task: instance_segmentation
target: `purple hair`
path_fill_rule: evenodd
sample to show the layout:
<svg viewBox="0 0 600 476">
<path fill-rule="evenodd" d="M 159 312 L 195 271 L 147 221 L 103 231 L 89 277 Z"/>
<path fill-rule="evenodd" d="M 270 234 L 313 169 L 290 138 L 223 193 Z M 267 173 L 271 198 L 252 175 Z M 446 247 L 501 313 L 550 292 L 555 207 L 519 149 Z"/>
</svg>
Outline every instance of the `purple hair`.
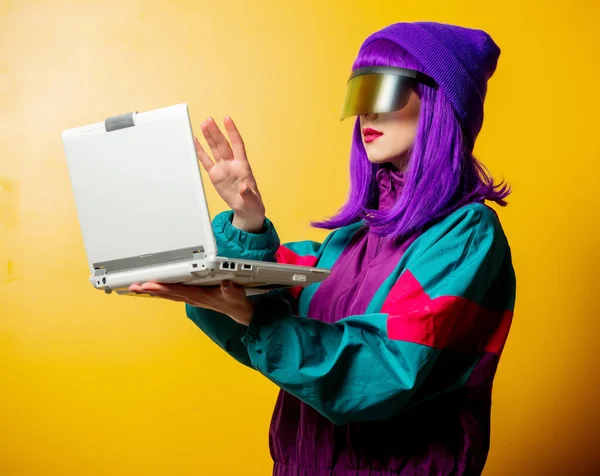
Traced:
<svg viewBox="0 0 600 476">
<path fill-rule="evenodd" d="M 416 91 L 420 98 L 421 106 L 416 136 L 409 152 L 408 168 L 405 174 L 403 190 L 395 206 L 378 212 L 379 190 L 375 175 L 380 168 L 391 166 L 387 164 L 377 165 L 369 162 L 361 137 L 360 118 L 356 117 L 350 157 L 350 191 L 348 201 L 335 216 L 325 221 L 311 223 L 317 228 L 334 229 L 364 220 L 376 233 L 400 238 L 422 230 L 427 226 L 469 203 L 488 200 L 506 206 L 505 198 L 511 193 L 509 187 L 503 184 L 495 185 L 489 172 L 473 155 L 472 150 L 464 139 L 463 131 L 449 100 L 441 90 L 419 84 Z M 415 69 L 427 74 L 413 57 L 393 42 L 385 40 L 379 40 L 372 43 L 359 54 L 353 65 L 353 70 L 364 66 L 394 66 Z"/>
</svg>

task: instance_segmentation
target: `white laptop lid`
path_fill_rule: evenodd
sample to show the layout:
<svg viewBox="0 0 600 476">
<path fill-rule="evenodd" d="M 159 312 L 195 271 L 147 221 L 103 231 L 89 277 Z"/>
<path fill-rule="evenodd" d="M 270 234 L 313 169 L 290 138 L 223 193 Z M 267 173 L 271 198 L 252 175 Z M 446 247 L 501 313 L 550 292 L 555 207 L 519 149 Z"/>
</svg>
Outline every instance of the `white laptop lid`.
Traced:
<svg viewBox="0 0 600 476">
<path fill-rule="evenodd" d="M 113 269 L 119 269 L 118 263 L 151 264 L 171 259 L 178 255 L 183 259 L 202 247 L 207 255 L 215 255 L 217 251 L 198 162 L 196 156 L 191 125 L 186 103 L 152 111 L 110 118 L 103 122 L 63 131 L 63 141 L 78 214 L 91 273 L 95 266 L 110 262 Z"/>
</svg>

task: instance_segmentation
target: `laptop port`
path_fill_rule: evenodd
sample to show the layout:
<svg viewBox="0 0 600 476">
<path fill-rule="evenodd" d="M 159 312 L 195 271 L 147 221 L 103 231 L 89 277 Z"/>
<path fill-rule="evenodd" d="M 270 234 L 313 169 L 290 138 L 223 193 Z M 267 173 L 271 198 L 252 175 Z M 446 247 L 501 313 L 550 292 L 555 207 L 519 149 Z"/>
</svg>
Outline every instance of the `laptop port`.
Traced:
<svg viewBox="0 0 600 476">
<path fill-rule="evenodd" d="M 230 269 L 234 271 L 238 270 L 237 269 L 237 264 L 235 263 L 231 263 L 230 265 Z"/>
<path fill-rule="evenodd" d="M 247 264 L 243 264 L 242 267 L 243 270 L 250 270 L 252 269 L 252 265 Z"/>
<path fill-rule="evenodd" d="M 221 264 L 221 269 L 229 269 L 229 263 L 227 262 L 225 262 Z"/>
</svg>

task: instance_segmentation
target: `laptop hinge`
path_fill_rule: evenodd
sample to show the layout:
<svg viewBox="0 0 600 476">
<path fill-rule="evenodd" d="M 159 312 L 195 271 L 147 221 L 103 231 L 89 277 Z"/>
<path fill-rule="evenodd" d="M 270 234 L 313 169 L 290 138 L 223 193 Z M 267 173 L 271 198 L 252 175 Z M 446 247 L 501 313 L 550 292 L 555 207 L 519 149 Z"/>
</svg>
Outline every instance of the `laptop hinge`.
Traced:
<svg viewBox="0 0 600 476">
<path fill-rule="evenodd" d="M 132 112 L 124 114 L 108 117 L 105 121 L 105 128 L 106 132 L 108 132 L 122 129 L 135 126 L 135 116 L 138 112 Z"/>
<path fill-rule="evenodd" d="M 148 255 L 137 256 L 93 263 L 95 271 L 95 276 L 102 276 L 111 273 L 145 267 L 160 265 L 168 263 L 189 260 L 202 260 L 206 258 L 205 247 L 199 246 L 165 252 L 146 254 Z"/>
<path fill-rule="evenodd" d="M 98 267 L 94 269 L 94 277 L 104 276 L 107 275 L 107 271 L 106 268 L 102 267 Z"/>
<path fill-rule="evenodd" d="M 205 250 L 202 246 L 201 248 L 193 253 L 193 255 L 194 259 L 198 259 L 202 260 L 206 258 Z"/>
</svg>

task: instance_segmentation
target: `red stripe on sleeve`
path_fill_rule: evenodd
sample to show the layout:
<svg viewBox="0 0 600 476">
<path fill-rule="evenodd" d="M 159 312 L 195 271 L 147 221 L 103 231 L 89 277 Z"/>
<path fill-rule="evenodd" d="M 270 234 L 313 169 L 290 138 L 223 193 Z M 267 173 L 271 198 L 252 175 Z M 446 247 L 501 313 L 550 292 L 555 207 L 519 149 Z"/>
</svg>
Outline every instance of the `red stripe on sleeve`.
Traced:
<svg viewBox="0 0 600 476">
<path fill-rule="evenodd" d="M 308 266 L 315 266 L 318 260 L 316 256 L 309 255 L 305 256 L 301 256 L 284 246 L 280 246 L 276 254 L 276 259 L 278 263 L 285 264 Z M 289 292 L 292 296 L 297 299 L 304 288 L 300 286 L 290 288 Z"/>
<path fill-rule="evenodd" d="M 301 256 L 297 254 L 288 248 L 281 245 L 276 253 L 276 258 L 278 263 L 296 265 L 311 266 L 315 266 L 318 260 L 316 256 L 309 255 L 305 256 Z"/>
<path fill-rule="evenodd" d="M 512 319 L 512 311 L 489 311 L 480 307 L 477 303 L 461 297 L 443 296 L 433 299 L 428 296 L 419 282 L 410 271 L 406 271 L 394 286 L 382 308 L 382 312 L 389 315 L 387 323 L 389 339 L 408 341 L 440 349 L 446 348 L 461 352 L 478 352 L 487 351 L 500 355 L 505 344 Z"/>
</svg>

